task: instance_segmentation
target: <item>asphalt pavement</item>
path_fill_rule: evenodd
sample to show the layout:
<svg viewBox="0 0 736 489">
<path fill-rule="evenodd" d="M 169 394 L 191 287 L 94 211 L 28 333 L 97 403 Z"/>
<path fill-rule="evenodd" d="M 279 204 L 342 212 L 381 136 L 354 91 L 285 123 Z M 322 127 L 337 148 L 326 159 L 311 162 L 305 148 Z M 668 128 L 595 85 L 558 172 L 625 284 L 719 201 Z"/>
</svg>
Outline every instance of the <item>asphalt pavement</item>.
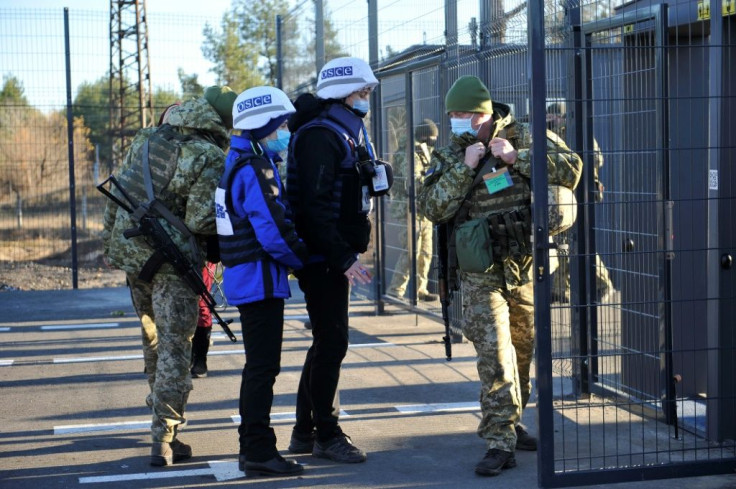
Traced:
<svg viewBox="0 0 736 489">
<path fill-rule="evenodd" d="M 188 404 L 187 423 L 179 438 L 193 446 L 194 458 L 167 468 L 150 467 L 150 413 L 144 402 L 148 387 L 143 371 L 139 326 L 126 288 L 0 293 L 0 488 L 181 488 L 185 487 L 330 488 L 537 488 L 537 455 L 533 452 L 517 452 L 518 466 L 492 478 L 475 476 L 473 469 L 485 452 L 484 442 L 474 434 L 479 420 L 477 372 L 472 344 L 454 344 L 453 361 L 445 361 L 441 325 L 433 320 L 390 306 L 386 315 L 375 316 L 372 304 L 356 301 L 351 308 L 351 346 L 344 363 L 340 385 L 341 427 L 369 455 L 366 463 L 346 465 L 287 452 L 300 370 L 312 335 L 304 326 L 306 308 L 296 286 L 295 295 L 287 304 L 281 373 L 276 382 L 272 420 L 283 455 L 306 464 L 305 472 L 298 477 L 280 479 L 248 478 L 237 469 L 238 437 L 238 395 L 244 356 L 242 342 L 232 343 L 215 325 L 207 378 L 195 380 Z M 686 479 L 606 485 L 615 488 L 736 488 L 736 476 L 712 476 Z M 536 406 L 534 396 L 523 417 L 531 433 L 536 434 Z M 229 306 L 220 315 L 235 320 L 231 328 L 240 337 L 237 309 Z"/>
</svg>

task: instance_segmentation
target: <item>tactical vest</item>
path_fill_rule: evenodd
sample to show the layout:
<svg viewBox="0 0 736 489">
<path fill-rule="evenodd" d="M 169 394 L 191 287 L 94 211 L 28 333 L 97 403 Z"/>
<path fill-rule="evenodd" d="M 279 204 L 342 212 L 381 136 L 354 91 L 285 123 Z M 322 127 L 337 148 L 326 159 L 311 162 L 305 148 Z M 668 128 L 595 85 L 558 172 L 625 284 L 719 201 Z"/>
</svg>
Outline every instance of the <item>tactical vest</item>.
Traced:
<svg viewBox="0 0 736 489">
<path fill-rule="evenodd" d="M 148 140 L 148 154 L 151 177 L 156 196 L 172 213 L 181 219 L 185 218 L 186 204 L 186 197 L 177 195 L 168 190 L 168 186 L 177 168 L 177 163 L 181 144 L 192 139 L 193 137 L 181 134 L 168 124 L 164 124 L 155 130 Z M 137 155 L 130 166 L 122 172 L 118 179 L 122 187 L 138 202 L 148 201 L 147 193 L 145 188 L 141 155 Z"/>
<path fill-rule="evenodd" d="M 515 259 L 532 254 L 531 239 L 531 189 L 529 181 L 510 165 L 506 165 L 502 160 L 489 155 L 490 160 L 479 163 L 479 172 L 469 193 L 456 217 L 455 226 L 467 220 L 478 219 L 486 219 L 489 225 L 492 244 L 494 261 L 499 262 L 510 256 Z M 489 194 L 482 176 L 507 167 L 512 182 L 511 186 L 495 193 Z M 462 152 L 460 147 L 452 149 Z"/>
<path fill-rule="evenodd" d="M 327 128 L 337 135 L 343 146 L 345 155 L 339 164 L 339 178 L 335 178 L 330 205 L 334 216 L 337 220 L 350 222 L 360 215 L 364 219 L 368 211 L 360 211 L 354 216 L 341 214 L 341 208 L 350 209 L 361 209 L 362 194 L 352 195 L 343 195 L 344 179 L 354 179 L 355 188 L 360 189 L 360 175 L 356 166 L 359 160 L 358 151 L 362 121 L 345 110 L 338 104 L 330 104 L 321 114 L 302 126 L 292 135 L 289 146 L 287 165 L 287 176 L 288 200 L 293 210 L 297 212 L 301 204 L 299 196 L 299 182 L 294 149 L 297 142 L 306 129 L 317 127 Z M 343 207 L 343 199 L 357 199 L 357 203 L 349 203 Z"/>
<path fill-rule="evenodd" d="M 243 152 L 235 147 L 230 149 L 239 152 L 239 156 L 231 167 L 225 171 L 218 185 L 215 202 L 220 258 L 224 266 L 229 267 L 244 263 L 259 261 L 269 257 L 257 239 L 253 226 L 248 218 L 239 216 L 233 211 L 232 198 L 230 190 L 233 180 L 238 171 L 246 165 L 251 164 L 256 159 L 265 159 L 265 157 Z M 222 221 L 229 221 L 232 229 L 224 229 L 228 226 Z"/>
</svg>

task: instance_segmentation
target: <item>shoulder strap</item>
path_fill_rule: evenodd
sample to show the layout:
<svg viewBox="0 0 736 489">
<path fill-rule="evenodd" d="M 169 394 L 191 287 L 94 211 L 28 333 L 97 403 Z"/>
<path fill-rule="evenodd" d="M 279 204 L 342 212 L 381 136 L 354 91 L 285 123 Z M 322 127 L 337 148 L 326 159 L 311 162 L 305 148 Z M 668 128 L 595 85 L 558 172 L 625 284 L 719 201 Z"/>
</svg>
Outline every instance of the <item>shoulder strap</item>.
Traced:
<svg viewBox="0 0 736 489">
<path fill-rule="evenodd" d="M 149 140 L 146 140 L 142 149 L 142 166 L 143 170 L 144 184 L 149 201 L 146 207 L 156 212 L 178 230 L 184 237 L 188 239 L 193 258 L 196 258 L 198 247 L 195 237 L 180 218 L 175 215 L 160 201 L 155 196 L 152 181 L 149 160 Z"/>
<path fill-rule="evenodd" d="M 484 162 L 478 170 L 469 190 L 462 202 L 458 211 L 455 216 L 454 221 L 456 226 L 466 221 L 470 210 L 470 205 L 468 201 L 476 185 L 482 181 L 483 177 L 492 167 L 491 158 L 485 158 Z"/>
</svg>

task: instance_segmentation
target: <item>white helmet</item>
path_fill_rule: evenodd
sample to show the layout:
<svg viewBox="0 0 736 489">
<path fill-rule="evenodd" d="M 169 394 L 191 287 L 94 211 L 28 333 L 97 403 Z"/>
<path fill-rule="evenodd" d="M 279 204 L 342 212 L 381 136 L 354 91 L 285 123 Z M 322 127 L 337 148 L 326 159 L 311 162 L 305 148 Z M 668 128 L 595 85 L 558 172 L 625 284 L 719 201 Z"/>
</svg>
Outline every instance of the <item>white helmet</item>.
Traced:
<svg viewBox="0 0 736 489">
<path fill-rule="evenodd" d="M 378 81 L 367 63 L 359 58 L 349 57 L 340 57 L 332 60 L 326 63 L 319 72 L 316 89 L 316 96 L 322 99 L 342 99 L 348 96 L 352 93 L 367 87 L 372 88 L 378 85 Z"/>
<path fill-rule="evenodd" d="M 249 130 L 257 129 L 267 124 L 270 120 L 296 112 L 295 108 L 286 94 L 278 88 L 267 86 L 260 86 L 247 89 L 238 96 L 234 102 L 232 112 L 234 129 Z"/>
</svg>

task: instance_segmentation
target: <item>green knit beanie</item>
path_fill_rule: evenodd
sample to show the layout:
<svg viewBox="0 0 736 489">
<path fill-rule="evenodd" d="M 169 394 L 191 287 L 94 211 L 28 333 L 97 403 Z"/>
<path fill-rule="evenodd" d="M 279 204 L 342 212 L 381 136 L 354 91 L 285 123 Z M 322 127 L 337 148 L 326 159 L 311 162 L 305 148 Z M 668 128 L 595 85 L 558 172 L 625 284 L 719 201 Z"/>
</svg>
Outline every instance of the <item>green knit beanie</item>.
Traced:
<svg viewBox="0 0 736 489">
<path fill-rule="evenodd" d="M 493 110 L 492 101 L 488 89 L 478 77 L 466 75 L 456 80 L 447 93 L 445 100 L 445 108 L 447 113 L 454 112 L 468 112 L 488 114 L 493 114 Z"/>
<path fill-rule="evenodd" d="M 206 88 L 203 96 L 207 101 L 216 111 L 218 113 L 227 129 L 232 129 L 233 123 L 232 112 L 234 103 L 237 97 L 237 94 L 227 86 L 211 86 Z"/>
</svg>

